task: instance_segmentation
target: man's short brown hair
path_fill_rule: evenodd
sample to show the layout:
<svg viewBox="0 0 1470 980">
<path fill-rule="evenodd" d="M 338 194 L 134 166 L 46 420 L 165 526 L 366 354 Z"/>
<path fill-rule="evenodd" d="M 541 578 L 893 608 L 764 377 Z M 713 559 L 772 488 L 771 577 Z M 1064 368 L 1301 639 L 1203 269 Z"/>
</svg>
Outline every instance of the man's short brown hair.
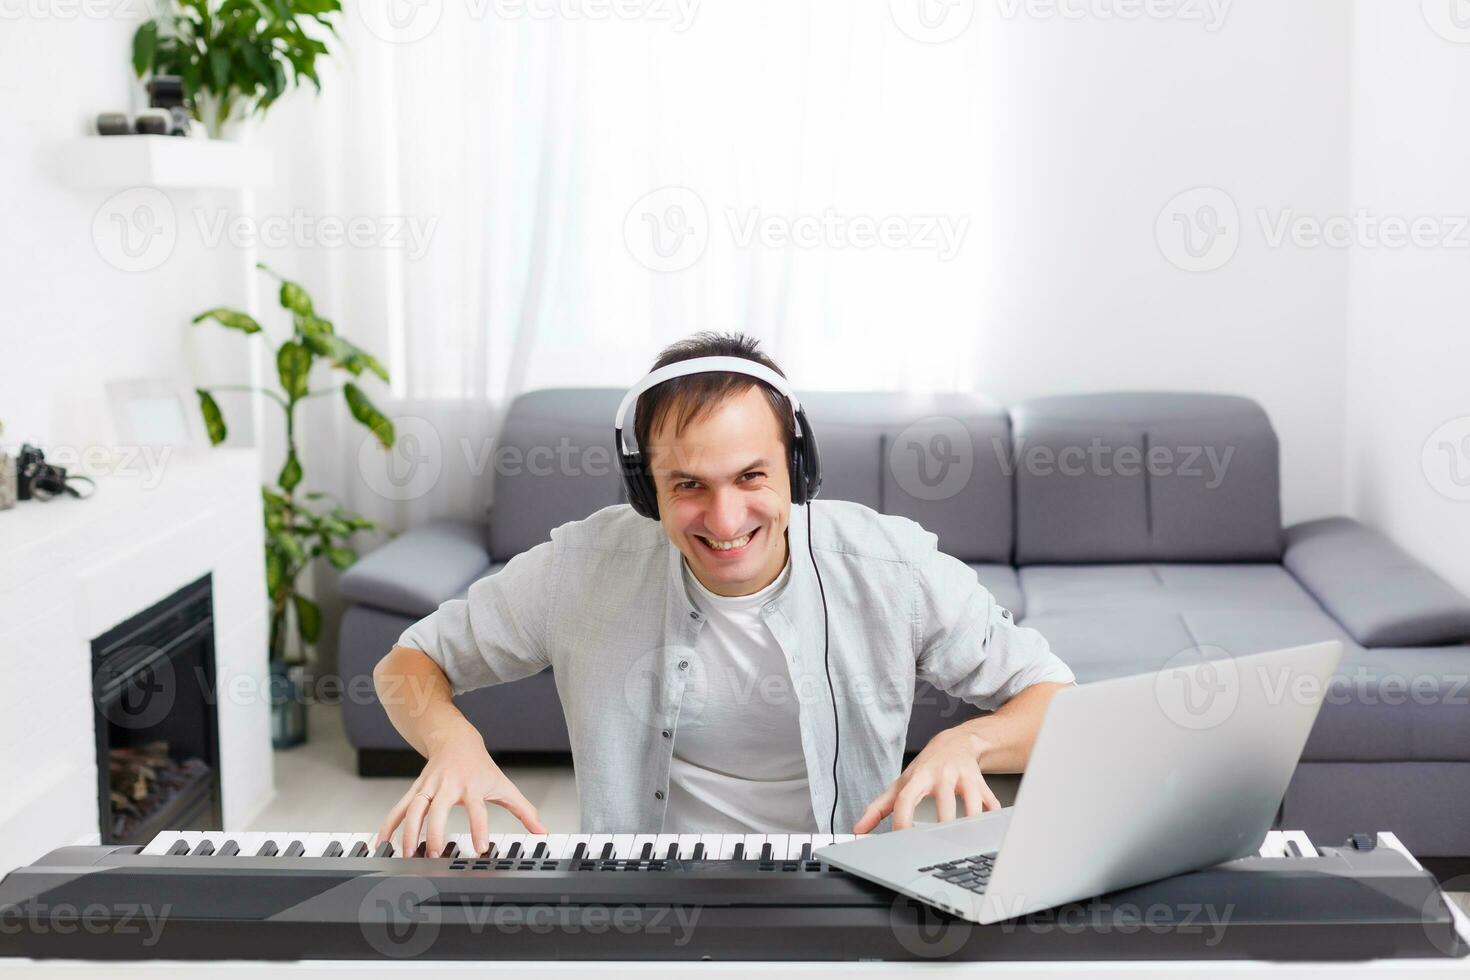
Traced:
<svg viewBox="0 0 1470 980">
<path fill-rule="evenodd" d="M 785 396 L 765 382 L 746 375 L 723 372 L 708 372 L 675 378 L 653 387 L 639 396 L 635 408 L 634 436 L 645 465 L 651 461 L 650 437 L 672 414 L 675 435 L 682 433 L 689 424 L 703 417 L 729 397 L 738 396 L 753 387 L 760 388 L 777 419 L 788 458 L 795 444 L 796 432 L 790 404 Z M 651 370 L 694 358 L 720 356 L 745 358 L 765 366 L 784 378 L 784 372 L 761 350 L 758 339 L 739 333 L 720 333 L 705 331 L 673 343 L 660 353 Z"/>
</svg>

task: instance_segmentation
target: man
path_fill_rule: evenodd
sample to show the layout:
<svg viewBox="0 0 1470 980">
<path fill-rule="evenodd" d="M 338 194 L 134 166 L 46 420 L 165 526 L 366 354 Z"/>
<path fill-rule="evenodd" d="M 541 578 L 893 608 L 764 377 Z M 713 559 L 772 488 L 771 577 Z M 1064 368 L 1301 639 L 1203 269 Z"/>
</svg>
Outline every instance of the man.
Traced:
<svg viewBox="0 0 1470 980">
<path fill-rule="evenodd" d="M 912 521 L 843 501 L 792 502 L 805 493 L 802 432 L 782 374 L 750 337 L 701 333 L 663 351 L 654 369 L 708 357 L 738 358 L 743 371 L 701 370 L 652 385 L 636 399 L 634 437 L 648 476 L 656 522 L 624 503 L 554 529 L 551 537 L 410 627 L 374 670 L 375 685 L 393 723 L 428 763 L 380 828 L 385 841 L 401 826 L 403 851 L 424 838 L 429 856 L 441 852 L 450 810 L 463 805 L 478 852 L 488 845 L 487 801 L 506 808 L 533 833 L 546 833 L 536 810 L 489 757 L 481 736 L 452 703 L 450 695 L 552 668 L 571 738 L 584 832 L 870 832 L 891 816 L 895 830 L 911 826 L 917 803 L 933 795 L 940 821 L 955 818 L 957 796 L 969 815 L 1000 807 L 982 774 L 1022 770 L 1051 695 L 1075 679 L 1035 630 L 1017 626 L 963 563 L 937 550 L 937 538 Z M 915 676 L 991 712 L 939 733 L 900 774 Z"/>
</svg>

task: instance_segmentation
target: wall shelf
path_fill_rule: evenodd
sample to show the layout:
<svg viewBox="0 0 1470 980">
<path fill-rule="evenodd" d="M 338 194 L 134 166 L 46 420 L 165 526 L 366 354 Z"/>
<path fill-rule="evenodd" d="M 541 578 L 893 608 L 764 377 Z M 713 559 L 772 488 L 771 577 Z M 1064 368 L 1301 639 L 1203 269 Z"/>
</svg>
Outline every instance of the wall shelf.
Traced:
<svg viewBox="0 0 1470 980">
<path fill-rule="evenodd" d="M 269 187 L 274 183 L 274 156 L 267 148 L 228 141 L 151 135 L 89 136 L 65 144 L 61 154 L 61 168 L 70 182 L 80 187 L 97 188 L 154 187 L 165 189 L 239 189 Z"/>
</svg>

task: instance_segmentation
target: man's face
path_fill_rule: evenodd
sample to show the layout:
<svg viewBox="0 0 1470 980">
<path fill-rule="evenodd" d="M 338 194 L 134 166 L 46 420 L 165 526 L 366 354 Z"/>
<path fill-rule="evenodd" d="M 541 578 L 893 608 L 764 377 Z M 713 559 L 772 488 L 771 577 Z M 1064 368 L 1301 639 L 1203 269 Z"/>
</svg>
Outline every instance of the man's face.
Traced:
<svg viewBox="0 0 1470 980">
<path fill-rule="evenodd" d="M 790 479 L 778 420 L 760 388 L 754 387 L 724 400 L 675 436 L 673 412 L 651 436 L 650 457 L 658 496 L 660 522 L 700 582 L 714 594 L 733 596 L 752 594 L 775 580 L 786 563 L 786 532 L 790 518 Z"/>
</svg>

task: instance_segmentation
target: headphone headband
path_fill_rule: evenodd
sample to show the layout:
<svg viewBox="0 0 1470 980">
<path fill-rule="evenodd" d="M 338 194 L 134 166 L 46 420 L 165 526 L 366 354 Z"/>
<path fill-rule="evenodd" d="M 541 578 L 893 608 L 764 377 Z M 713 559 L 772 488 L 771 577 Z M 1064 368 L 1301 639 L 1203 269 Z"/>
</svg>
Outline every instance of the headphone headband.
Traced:
<svg viewBox="0 0 1470 980">
<path fill-rule="evenodd" d="M 630 449 L 623 434 L 625 418 L 629 409 L 643 393 L 660 384 L 675 378 L 702 373 L 734 373 L 746 375 L 769 384 L 788 399 L 794 423 L 800 411 L 800 402 L 786 379 L 763 364 L 743 357 L 723 356 L 707 356 L 675 362 L 651 372 L 625 395 L 620 404 L 615 419 L 615 432 L 619 451 L 624 454 L 639 451 L 637 446 Z M 797 432 L 799 437 L 801 431 L 798 425 Z"/>
</svg>

